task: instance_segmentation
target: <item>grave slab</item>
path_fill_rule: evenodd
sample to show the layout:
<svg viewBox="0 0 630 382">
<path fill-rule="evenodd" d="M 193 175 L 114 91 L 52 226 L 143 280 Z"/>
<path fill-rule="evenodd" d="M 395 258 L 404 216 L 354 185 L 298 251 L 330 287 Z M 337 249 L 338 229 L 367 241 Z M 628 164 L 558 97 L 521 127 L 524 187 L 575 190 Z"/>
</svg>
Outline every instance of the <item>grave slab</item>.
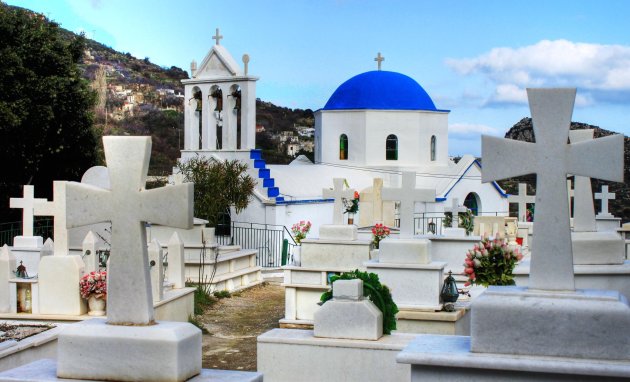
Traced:
<svg viewBox="0 0 630 382">
<path fill-rule="evenodd" d="M 386 238 L 379 243 L 379 262 L 384 263 L 409 264 L 427 264 L 431 262 L 431 241 L 426 239 L 398 239 Z"/>
<path fill-rule="evenodd" d="M 623 264 L 625 259 L 625 241 L 615 232 L 572 232 L 573 260 L 574 264 L 583 265 L 594 264 Z"/>
<path fill-rule="evenodd" d="M 80 295 L 79 282 L 86 266 L 80 256 L 74 255 L 68 255 L 66 256 L 47 256 L 43 257 L 40 263 L 39 276 L 39 311 L 41 314 L 62 315 L 81 315 L 87 313 L 87 308 L 85 302 Z"/>
<path fill-rule="evenodd" d="M 358 268 L 364 269 L 363 263 L 370 259 L 370 240 L 334 240 L 312 239 L 304 239 L 301 243 L 301 266 L 306 267 L 319 267 L 323 269 L 330 268 L 343 268 L 350 270 Z"/>
<path fill-rule="evenodd" d="M 333 225 L 321 225 L 319 229 L 319 239 L 324 240 L 347 240 L 352 241 L 357 240 L 358 233 L 358 229 L 356 225 L 331 224 Z"/>
</svg>

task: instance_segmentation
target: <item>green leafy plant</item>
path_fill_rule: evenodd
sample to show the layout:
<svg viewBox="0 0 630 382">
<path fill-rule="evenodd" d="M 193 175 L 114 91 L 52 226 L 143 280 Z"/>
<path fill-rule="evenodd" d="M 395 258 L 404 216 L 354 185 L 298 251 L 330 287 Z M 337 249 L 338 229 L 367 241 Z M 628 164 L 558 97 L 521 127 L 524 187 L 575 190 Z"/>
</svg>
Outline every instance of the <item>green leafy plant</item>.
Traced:
<svg viewBox="0 0 630 382">
<path fill-rule="evenodd" d="M 229 291 L 225 290 L 220 290 L 222 291 L 216 291 L 213 293 L 214 297 L 218 298 L 219 299 L 228 298 L 232 297 L 231 293 Z"/>
<path fill-rule="evenodd" d="M 468 208 L 467 212 L 458 214 L 459 218 L 459 227 L 465 229 L 466 235 L 470 235 L 474 228 L 474 215 L 472 211 Z M 445 212 L 444 222 L 443 220 L 444 227 L 452 227 L 452 212 Z"/>
<path fill-rule="evenodd" d="M 484 238 L 480 243 L 476 244 L 466 253 L 464 274 L 468 279 L 465 286 L 473 284 L 486 286 L 493 285 L 515 285 L 512 272 L 517 262 L 523 258 L 522 254 L 508 246 L 506 240 L 498 238 L 492 240 L 488 238 Z"/>
<path fill-rule="evenodd" d="M 399 310 L 392 298 L 391 293 L 388 287 L 380 283 L 379 279 L 377 274 L 373 273 L 362 272 L 357 269 L 353 271 L 341 273 L 340 275 L 334 275 L 330 277 L 331 284 L 338 280 L 346 280 L 359 279 L 363 281 L 363 292 L 364 296 L 374 303 L 379 310 L 383 313 L 383 334 L 391 334 L 391 331 L 396 330 L 396 315 Z M 320 299 L 323 304 L 333 298 L 332 289 L 323 293 Z"/>
<path fill-rule="evenodd" d="M 189 315 L 188 320 L 188 322 L 199 328 L 202 332 L 204 334 L 208 334 L 209 332 L 205 326 L 200 320 L 197 316 L 193 315 Z"/>
</svg>

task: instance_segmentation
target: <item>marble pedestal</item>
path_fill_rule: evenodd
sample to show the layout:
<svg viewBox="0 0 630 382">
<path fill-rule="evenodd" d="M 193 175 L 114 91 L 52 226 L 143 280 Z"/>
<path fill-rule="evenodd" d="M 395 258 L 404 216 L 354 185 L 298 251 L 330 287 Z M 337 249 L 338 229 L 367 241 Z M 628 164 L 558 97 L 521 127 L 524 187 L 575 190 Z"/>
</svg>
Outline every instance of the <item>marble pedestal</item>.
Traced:
<svg viewBox="0 0 630 382">
<path fill-rule="evenodd" d="M 471 336 L 418 335 L 397 355 L 396 360 L 399 364 L 411 365 L 411 382 L 440 381 L 460 381 L 464 382 L 477 381 L 541 381 L 550 382 L 563 381 L 568 382 L 581 381 L 590 382 L 627 380 L 630 373 L 630 362 L 553 357 L 477 353 L 471 352 Z"/>
<path fill-rule="evenodd" d="M 150 326 L 123 326 L 106 324 L 104 319 L 92 319 L 65 327 L 59 335 L 58 350 L 57 377 L 61 378 L 129 381 L 149 381 L 160 382 L 185 381 L 201 372 L 201 331 L 190 323 L 162 321 Z"/>
<path fill-rule="evenodd" d="M 29 276 L 36 276 L 39 271 L 39 265 L 41 258 L 49 254 L 45 251 L 42 251 L 43 247 L 43 238 L 38 236 L 16 236 L 14 239 L 13 246 L 11 250 L 16 259 L 16 264 L 19 265 L 21 260 L 25 267 Z"/>
<path fill-rule="evenodd" d="M 630 334 L 630 307 L 625 297 L 616 291 L 590 290 L 577 290 L 573 292 L 560 292 L 536 291 L 520 287 L 492 287 L 471 302 L 471 351 L 475 353 L 485 353 L 517 355 L 630 361 L 630 343 L 627 339 Z"/>
<path fill-rule="evenodd" d="M 597 231 L 604 232 L 602 231 L 612 232 L 616 232 L 620 228 L 621 224 L 621 219 L 613 216 L 607 216 L 597 215 L 596 220 Z"/>
<path fill-rule="evenodd" d="M 625 259 L 625 242 L 617 232 L 572 232 L 573 258 L 573 263 L 577 265 L 582 265 L 586 264 L 590 265 L 607 264 L 622 264 Z"/>
<path fill-rule="evenodd" d="M 331 225 L 324 225 L 320 226 L 319 231 L 319 239 L 326 240 L 357 240 L 358 232 L 358 227 L 354 225 L 337 225 L 333 224 Z"/>
<path fill-rule="evenodd" d="M 446 237 L 465 237 L 466 235 L 466 230 L 463 228 L 456 228 L 448 227 L 443 229 L 443 235 Z"/>
<path fill-rule="evenodd" d="M 86 266 L 80 256 L 76 255 L 63 255 L 61 256 L 47 256 L 43 257 L 40 263 L 39 282 L 39 311 L 41 314 L 60 315 L 81 315 L 87 313 L 87 307 L 85 301 L 81 298 L 79 286 L 80 279 Z"/>
<path fill-rule="evenodd" d="M 343 240 L 323 239 L 306 239 L 301 241 L 301 266 L 306 267 L 318 267 L 323 269 L 332 268 L 344 268 L 349 270 L 360 269 L 364 269 L 363 263 L 370 259 L 370 240 Z"/>
</svg>

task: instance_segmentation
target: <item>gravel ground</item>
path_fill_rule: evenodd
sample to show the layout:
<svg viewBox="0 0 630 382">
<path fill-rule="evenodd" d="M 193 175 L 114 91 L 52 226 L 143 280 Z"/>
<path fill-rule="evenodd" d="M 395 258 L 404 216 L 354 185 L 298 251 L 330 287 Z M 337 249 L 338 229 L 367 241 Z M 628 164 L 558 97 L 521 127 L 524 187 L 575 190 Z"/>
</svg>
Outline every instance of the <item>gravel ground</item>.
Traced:
<svg viewBox="0 0 630 382">
<path fill-rule="evenodd" d="M 235 294 L 231 297 L 222 299 L 211 307 L 200 317 L 200 321 L 204 324 L 210 334 L 203 334 L 202 361 L 203 368 L 255 371 L 257 367 L 257 344 L 256 340 L 257 336 L 278 326 L 278 322 L 284 315 L 284 288 L 276 284 L 263 284 Z"/>
</svg>

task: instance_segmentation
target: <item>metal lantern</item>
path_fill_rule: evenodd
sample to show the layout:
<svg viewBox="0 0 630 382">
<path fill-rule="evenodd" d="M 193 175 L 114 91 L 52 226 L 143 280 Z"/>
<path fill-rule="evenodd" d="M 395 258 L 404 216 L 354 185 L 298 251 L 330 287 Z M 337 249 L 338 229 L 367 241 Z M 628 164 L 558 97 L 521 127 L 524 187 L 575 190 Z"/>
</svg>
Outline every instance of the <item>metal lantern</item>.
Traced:
<svg viewBox="0 0 630 382">
<path fill-rule="evenodd" d="M 452 272 L 449 271 L 448 275 L 444 282 L 441 293 L 442 300 L 445 304 L 448 303 L 454 304 L 457 300 L 459 296 L 459 291 L 458 293 L 457 285 L 455 280 L 452 276 Z"/>
<path fill-rule="evenodd" d="M 428 224 L 428 231 L 433 234 L 437 233 L 436 232 L 436 223 L 432 222 L 434 221 L 432 219 Z"/>
</svg>

